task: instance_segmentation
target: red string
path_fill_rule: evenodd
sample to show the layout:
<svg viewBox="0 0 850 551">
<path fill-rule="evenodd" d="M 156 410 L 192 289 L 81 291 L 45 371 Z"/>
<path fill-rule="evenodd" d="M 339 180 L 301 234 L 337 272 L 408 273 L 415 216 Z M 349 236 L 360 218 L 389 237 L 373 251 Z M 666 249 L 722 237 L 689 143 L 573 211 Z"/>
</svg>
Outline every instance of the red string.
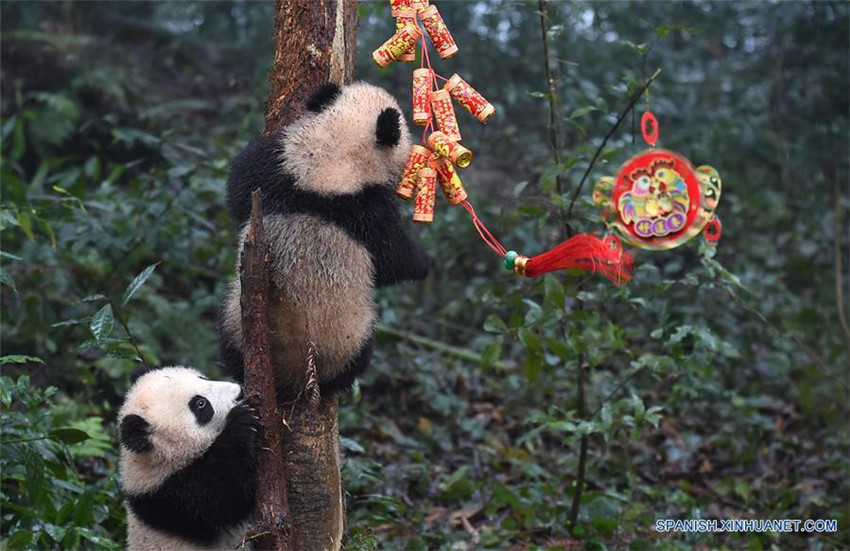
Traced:
<svg viewBox="0 0 850 551">
<path fill-rule="evenodd" d="M 472 217 L 473 223 L 481 238 L 495 253 L 501 257 L 505 256 L 507 251 L 497 238 L 495 238 L 483 222 L 478 217 L 472 205 L 468 200 L 465 200 L 460 203 Z"/>
</svg>

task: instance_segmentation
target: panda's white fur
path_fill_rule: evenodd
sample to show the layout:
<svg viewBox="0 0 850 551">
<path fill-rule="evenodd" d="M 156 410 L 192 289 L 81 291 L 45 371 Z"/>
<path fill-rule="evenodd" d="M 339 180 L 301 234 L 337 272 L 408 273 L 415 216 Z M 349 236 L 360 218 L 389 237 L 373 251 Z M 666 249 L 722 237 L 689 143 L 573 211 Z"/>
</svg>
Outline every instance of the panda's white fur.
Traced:
<svg viewBox="0 0 850 551">
<path fill-rule="evenodd" d="M 281 163 L 284 169 L 295 177 L 295 185 L 303 189 L 326 195 L 341 195 L 355 193 L 368 183 L 395 181 L 404 165 L 410 150 L 410 137 L 406 122 L 400 117 L 400 137 L 397 145 L 384 149 L 375 147 L 375 122 L 382 111 L 389 108 L 401 112 L 398 102 L 383 89 L 361 82 L 343 87 L 332 104 L 318 113 L 308 111 L 284 129 L 280 136 L 282 147 Z"/>
<path fill-rule="evenodd" d="M 274 284 L 268 295 L 271 357 L 281 398 L 293 399 L 302 393 L 308 380 L 308 355 L 312 349 L 320 391 L 324 394 L 348 388 L 368 365 L 372 353 L 376 318 L 375 288 L 407 280 L 424 279 L 429 268 L 426 255 L 406 231 L 400 217 L 398 200 L 393 191 L 410 151 L 409 131 L 396 101 L 388 92 L 363 82 L 341 87 L 327 85 L 317 90 L 307 103 L 305 112 L 275 135 L 255 137 L 233 162 L 228 182 L 228 207 L 240 231 L 238 266 L 251 207 L 251 193 L 257 188 L 261 191 L 265 231 L 269 242 Z M 229 372 L 239 379 L 244 369 L 239 279 L 228 285 L 221 310 L 220 345 L 222 359 Z"/>
<path fill-rule="evenodd" d="M 256 475 L 254 451 L 255 416 L 242 402 L 242 388 L 236 383 L 209 380 L 195 369 L 177 366 L 152 370 L 140 376 L 129 391 L 118 417 L 121 444 L 120 483 L 128 504 L 128 549 L 188 549 L 237 548 L 243 540 L 247 515 L 253 507 L 253 491 Z M 212 495 L 224 500 L 231 499 L 232 481 L 227 477 L 236 477 L 246 493 L 240 496 L 242 505 L 235 521 L 220 519 L 234 517 L 233 510 L 221 515 L 211 510 L 217 505 L 207 503 Z M 197 540 L 180 533 L 182 522 L 189 526 L 200 526 L 202 533 Z M 220 488 L 205 481 L 217 477 L 229 482 Z M 160 514 L 166 516 L 166 527 L 157 526 Z M 208 417 L 199 412 L 205 408 L 213 408 Z M 174 506 L 173 510 L 156 506 L 163 500 L 167 506 Z M 231 466 L 233 470 L 250 472 L 229 472 L 222 466 Z M 173 504 L 176 495 L 181 504 Z M 173 521 L 177 531 L 170 529 Z"/>
<path fill-rule="evenodd" d="M 264 228 L 268 235 L 276 237 L 269 242 L 272 276 L 275 287 L 269 295 L 269 315 L 271 356 L 276 365 L 297 366 L 302 368 L 276 372 L 277 385 L 293 389 L 304 389 L 307 382 L 307 361 L 311 342 L 314 348 L 314 361 L 321 370 L 321 380 L 333 380 L 346 366 L 347 362 L 359 352 L 370 337 L 377 316 L 372 282 L 374 269 L 371 258 L 364 246 L 346 235 L 343 230 L 316 217 L 304 214 L 291 216 L 267 215 L 264 219 Z M 229 284 L 224 301 L 224 338 L 230 339 L 235 346 L 242 349 L 240 293 L 242 288 L 238 279 Z M 247 227 L 240 238 L 239 253 L 240 258 Z"/>
</svg>

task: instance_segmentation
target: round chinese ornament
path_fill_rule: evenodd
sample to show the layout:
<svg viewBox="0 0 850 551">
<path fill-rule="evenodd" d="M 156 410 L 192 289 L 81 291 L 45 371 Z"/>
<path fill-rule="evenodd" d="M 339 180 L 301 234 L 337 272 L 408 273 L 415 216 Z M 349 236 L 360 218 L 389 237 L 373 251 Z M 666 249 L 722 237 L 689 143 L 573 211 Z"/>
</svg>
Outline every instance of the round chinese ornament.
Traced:
<svg viewBox="0 0 850 551">
<path fill-rule="evenodd" d="M 602 216 L 608 226 L 615 229 L 627 243 L 648 250 L 665 250 L 679 246 L 697 235 L 712 221 L 712 235 L 719 235 L 719 224 L 714 213 L 721 193 L 722 185 L 717 171 L 708 165 L 695 169 L 686 158 L 672 151 L 661 149 L 650 149 L 639 154 L 626 162 L 620 169 L 615 178 L 604 177 L 594 187 L 593 199 L 602 209 Z M 716 239 L 708 238 L 710 244 L 716 243 Z"/>
</svg>

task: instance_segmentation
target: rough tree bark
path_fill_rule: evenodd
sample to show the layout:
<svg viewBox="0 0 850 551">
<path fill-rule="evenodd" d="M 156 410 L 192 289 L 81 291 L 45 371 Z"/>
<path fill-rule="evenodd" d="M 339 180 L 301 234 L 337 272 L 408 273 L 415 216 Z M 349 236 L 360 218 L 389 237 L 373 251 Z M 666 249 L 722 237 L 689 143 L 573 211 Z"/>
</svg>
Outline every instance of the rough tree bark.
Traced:
<svg viewBox="0 0 850 551">
<path fill-rule="evenodd" d="M 269 76 L 269 93 L 266 105 L 265 133 L 273 133 L 296 117 L 310 93 L 320 85 L 329 82 L 343 84 L 352 81 L 359 21 L 356 0 L 276 0 L 274 64 Z M 316 405 L 305 399 L 282 409 L 285 425 L 282 435 L 283 465 L 282 478 L 286 483 L 286 493 L 291 521 L 291 548 L 296 549 L 327 549 L 335 551 L 342 546 L 345 523 L 343 496 L 340 475 L 338 427 L 338 401 L 336 397 L 322 398 Z M 267 303 L 274 306 L 276 289 L 271 285 Z"/>
</svg>

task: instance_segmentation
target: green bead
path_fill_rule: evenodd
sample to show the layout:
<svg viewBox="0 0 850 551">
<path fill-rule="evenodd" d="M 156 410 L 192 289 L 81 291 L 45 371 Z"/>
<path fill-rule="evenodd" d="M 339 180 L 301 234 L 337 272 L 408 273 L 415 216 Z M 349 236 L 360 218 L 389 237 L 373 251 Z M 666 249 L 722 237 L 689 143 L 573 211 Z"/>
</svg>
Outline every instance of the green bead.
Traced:
<svg viewBox="0 0 850 551">
<path fill-rule="evenodd" d="M 519 255 L 516 251 L 510 249 L 506 254 L 504 261 L 504 268 L 509 271 L 513 271 L 515 262 Z"/>
</svg>

